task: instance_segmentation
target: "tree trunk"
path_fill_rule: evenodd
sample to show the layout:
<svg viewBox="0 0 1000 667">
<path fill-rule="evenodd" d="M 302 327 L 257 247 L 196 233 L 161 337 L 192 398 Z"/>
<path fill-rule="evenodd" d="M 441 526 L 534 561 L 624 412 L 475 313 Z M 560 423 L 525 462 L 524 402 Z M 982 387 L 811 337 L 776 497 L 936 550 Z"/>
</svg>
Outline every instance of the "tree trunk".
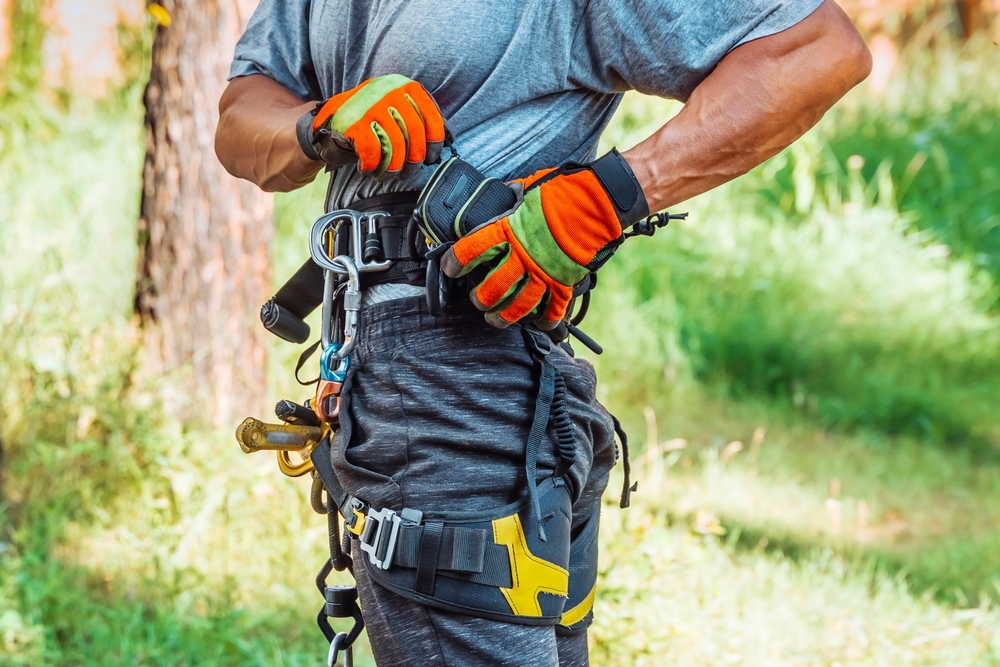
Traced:
<svg viewBox="0 0 1000 667">
<path fill-rule="evenodd" d="M 963 32 L 963 36 L 967 38 L 971 37 L 976 31 L 986 28 L 988 24 L 986 16 L 986 8 L 983 0 L 958 0 L 957 4 L 957 8 Z"/>
<path fill-rule="evenodd" d="M 265 349 L 258 313 L 270 287 L 269 247 L 273 232 L 271 196 L 229 175 L 216 158 L 213 145 L 220 100 L 236 43 L 256 2 L 245 0 L 159 0 L 171 18 L 162 22 L 153 46 L 151 75 L 145 92 L 147 153 L 144 167 L 139 238 L 141 249 L 136 305 L 146 336 L 145 343 L 151 370 L 163 378 L 165 407 L 174 415 L 219 424 L 234 423 L 262 405 L 265 387 Z"/>
</svg>

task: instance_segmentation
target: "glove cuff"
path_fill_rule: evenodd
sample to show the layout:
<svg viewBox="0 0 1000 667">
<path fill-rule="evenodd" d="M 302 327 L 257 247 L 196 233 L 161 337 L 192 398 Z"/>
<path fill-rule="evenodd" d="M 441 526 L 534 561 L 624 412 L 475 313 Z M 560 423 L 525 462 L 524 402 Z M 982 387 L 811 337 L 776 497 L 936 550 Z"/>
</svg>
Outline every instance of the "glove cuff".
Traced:
<svg viewBox="0 0 1000 667">
<path fill-rule="evenodd" d="M 312 126 L 319 107 L 302 115 L 296 123 L 296 133 L 299 145 L 302 151 L 310 160 L 317 161 L 323 160 L 313 145 L 313 131 Z"/>
<path fill-rule="evenodd" d="M 593 162 L 587 165 L 596 176 L 614 206 L 623 231 L 640 220 L 645 219 L 650 213 L 647 201 L 640 185 L 628 163 L 617 149 L 613 148 L 610 152 Z"/>
</svg>

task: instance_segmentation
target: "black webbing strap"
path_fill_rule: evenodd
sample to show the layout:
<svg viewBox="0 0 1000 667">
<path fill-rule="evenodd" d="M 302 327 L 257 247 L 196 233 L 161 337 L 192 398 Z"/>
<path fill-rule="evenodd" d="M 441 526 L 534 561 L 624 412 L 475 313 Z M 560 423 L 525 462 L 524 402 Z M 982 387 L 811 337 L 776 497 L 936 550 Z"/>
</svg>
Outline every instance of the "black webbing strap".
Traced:
<svg viewBox="0 0 1000 667">
<path fill-rule="evenodd" d="M 417 526 L 400 526 L 393 562 L 404 567 L 419 567 L 420 562 L 424 560 L 424 543 L 427 526 L 441 525 L 440 536 L 435 538 L 439 543 L 435 559 L 438 569 L 460 572 L 483 572 L 487 546 L 493 543 L 492 536 L 482 529 L 457 526 L 446 526 L 440 522 L 430 522 Z"/>
<path fill-rule="evenodd" d="M 350 508 L 352 497 L 343 488 L 335 476 L 331 463 L 331 453 L 329 438 L 323 438 L 310 455 L 315 470 L 326 488 L 329 500 L 334 505 L 341 515 L 348 519 L 352 514 Z"/>
<path fill-rule="evenodd" d="M 549 421 L 555 389 L 555 368 L 549 363 L 547 356 L 552 350 L 552 340 L 545 334 L 534 329 L 524 328 L 525 336 L 533 349 L 537 352 L 537 358 L 541 368 L 538 394 L 535 405 L 535 411 L 525 450 L 525 465 L 528 490 L 532 509 L 538 522 L 538 534 L 541 541 L 547 541 L 543 525 L 536 482 L 537 476 L 537 461 L 538 451 L 545 436 Z"/>
<path fill-rule="evenodd" d="M 422 534 L 420 542 L 415 589 L 419 593 L 426 595 L 433 595 L 438 565 L 439 554 L 444 530 L 444 524 L 439 522 L 429 522 L 422 526 Z"/>
<path fill-rule="evenodd" d="M 391 268 L 369 284 L 380 282 L 411 282 L 409 275 L 422 274 L 423 266 L 409 261 L 411 255 L 405 247 L 406 227 L 416 204 L 418 193 L 410 191 L 378 195 L 358 200 L 350 204 L 349 208 L 360 212 L 385 211 L 391 216 L 381 220 L 379 234 L 385 253 L 385 259 L 397 262 L 401 266 Z M 268 303 L 271 308 L 277 307 L 281 311 L 286 311 L 302 321 L 322 303 L 324 291 L 323 270 L 310 258 L 286 281 Z"/>
<path fill-rule="evenodd" d="M 400 526 L 392 562 L 394 567 L 417 568 L 419 585 L 420 573 L 430 568 L 431 559 L 430 546 L 425 553 L 424 544 L 427 526 L 442 525 L 440 537 L 427 538 L 438 543 L 436 561 L 436 575 L 449 577 L 488 585 L 508 588 L 512 586 L 509 552 L 506 546 L 494 544 L 492 535 L 487 530 L 447 525 L 436 521 L 417 526 Z M 425 582 L 429 580 L 425 574 Z M 432 586 L 429 594 L 433 594 Z"/>
<path fill-rule="evenodd" d="M 294 373 L 294 377 L 299 384 L 303 386 L 309 386 L 318 383 L 320 379 L 318 376 L 314 379 L 310 381 L 303 381 L 299 376 L 300 371 L 308 360 L 315 352 L 319 347 L 322 341 L 318 339 L 316 342 L 307 348 L 301 353 L 296 365 Z"/>
</svg>

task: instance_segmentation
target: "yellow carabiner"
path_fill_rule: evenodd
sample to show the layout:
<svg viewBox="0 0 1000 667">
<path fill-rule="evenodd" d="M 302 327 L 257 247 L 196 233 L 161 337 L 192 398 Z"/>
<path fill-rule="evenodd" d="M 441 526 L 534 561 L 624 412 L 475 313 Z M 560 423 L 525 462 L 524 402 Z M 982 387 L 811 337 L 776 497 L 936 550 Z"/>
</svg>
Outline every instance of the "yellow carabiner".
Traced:
<svg viewBox="0 0 1000 667">
<path fill-rule="evenodd" d="M 310 472 L 314 469 L 314 465 L 305 452 L 301 453 L 306 459 L 299 463 L 295 463 L 290 459 L 288 451 L 277 451 L 277 458 L 278 466 L 282 473 L 290 477 L 300 477 Z"/>
</svg>

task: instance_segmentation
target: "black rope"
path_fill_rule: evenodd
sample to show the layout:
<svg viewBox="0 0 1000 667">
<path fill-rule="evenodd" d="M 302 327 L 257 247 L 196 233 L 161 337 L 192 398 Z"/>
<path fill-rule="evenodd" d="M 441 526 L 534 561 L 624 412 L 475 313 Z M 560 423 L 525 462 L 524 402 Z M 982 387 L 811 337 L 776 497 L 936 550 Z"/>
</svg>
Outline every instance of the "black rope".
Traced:
<svg viewBox="0 0 1000 667">
<path fill-rule="evenodd" d="M 613 414 L 612 416 L 615 431 L 621 441 L 624 479 L 620 503 L 620 508 L 624 509 L 630 507 L 630 497 L 631 493 L 636 492 L 638 487 L 638 482 L 631 483 L 631 473 L 627 434 L 624 430 L 619 420 Z"/>
<path fill-rule="evenodd" d="M 537 354 L 536 358 L 541 368 L 538 394 L 536 399 L 534 415 L 525 450 L 525 466 L 530 503 L 537 522 L 539 539 L 543 542 L 547 540 L 542 521 L 536 481 L 537 477 L 537 458 L 539 449 L 547 431 L 550 419 L 556 386 L 556 368 L 546 359 L 552 348 L 552 342 L 545 333 L 532 329 L 525 328 L 523 331 L 527 342 Z"/>
<path fill-rule="evenodd" d="M 623 235 L 625 239 L 637 236 L 653 236 L 657 229 L 667 226 L 671 220 L 683 220 L 688 217 L 689 213 L 675 214 L 671 214 L 667 212 L 655 213 L 636 223 L 631 230 Z"/>
<path fill-rule="evenodd" d="M 555 368 L 555 385 L 550 417 L 550 422 L 555 430 L 557 447 L 560 459 L 567 470 L 576 460 L 576 442 L 571 419 L 566 404 L 567 387 L 562 374 Z"/>
</svg>

